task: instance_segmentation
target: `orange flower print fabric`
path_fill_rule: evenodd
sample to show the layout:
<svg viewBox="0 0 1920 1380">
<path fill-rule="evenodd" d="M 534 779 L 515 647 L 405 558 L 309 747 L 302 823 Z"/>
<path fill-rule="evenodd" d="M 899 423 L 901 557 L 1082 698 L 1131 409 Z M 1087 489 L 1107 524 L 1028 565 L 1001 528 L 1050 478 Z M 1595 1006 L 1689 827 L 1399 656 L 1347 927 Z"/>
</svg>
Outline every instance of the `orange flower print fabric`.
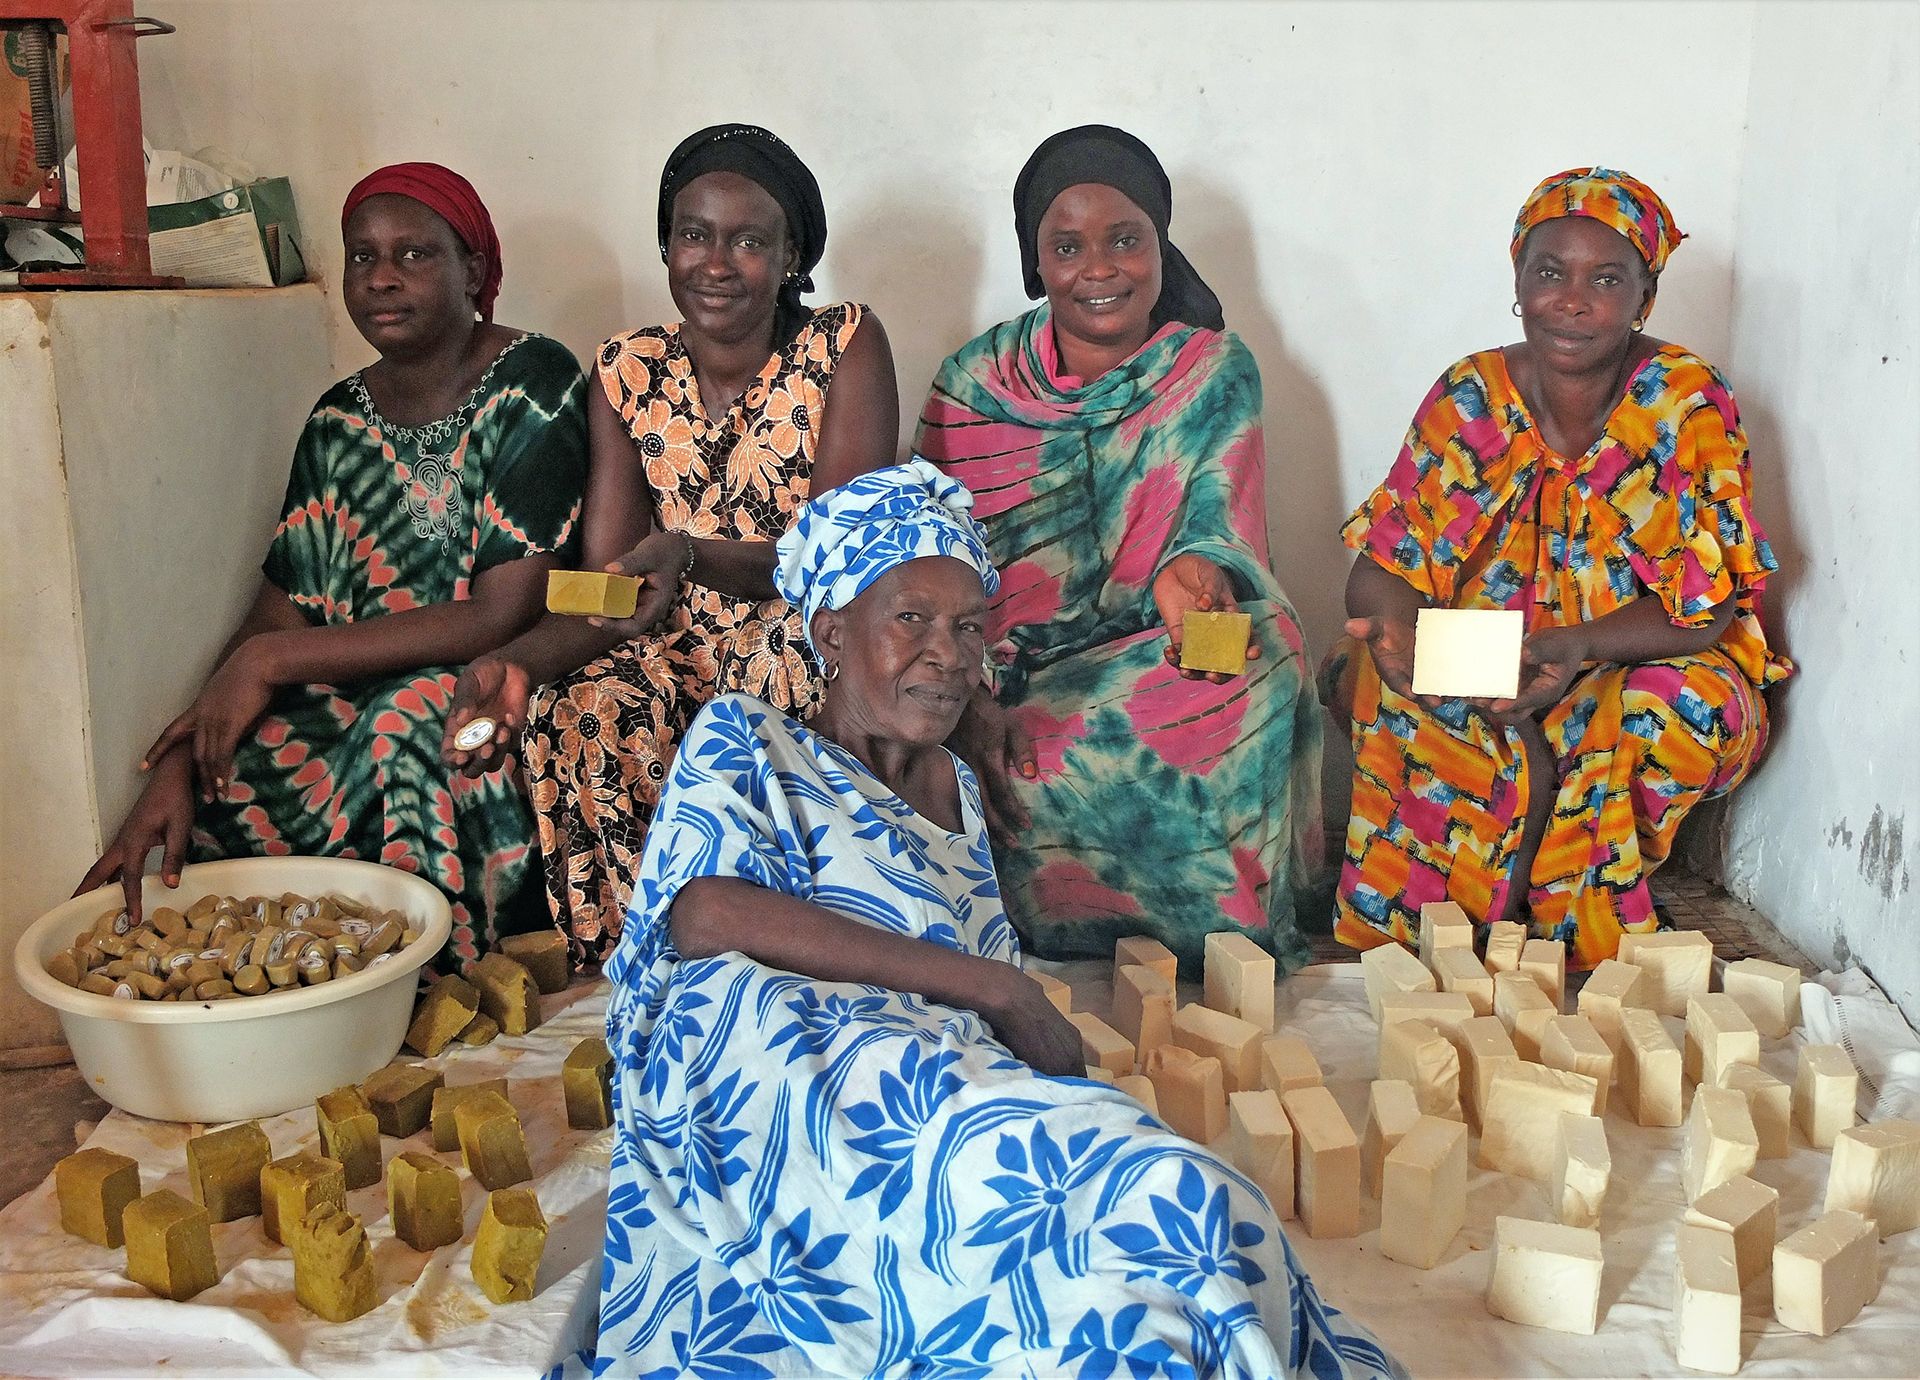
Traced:
<svg viewBox="0 0 1920 1380">
<path fill-rule="evenodd" d="M 781 600 L 742 600 L 690 583 L 661 630 L 620 647 L 535 695 L 523 744 L 551 911 L 570 936 L 578 962 L 592 965 L 612 953 L 648 827 L 678 739 L 706 701 L 724 692 L 746 692 L 804 720 L 818 708 L 822 687 L 797 613 Z M 831 378 L 866 309 L 856 303 L 820 308 L 794 339 L 778 350 L 725 416 L 708 418 L 677 324 L 645 328 L 608 340 L 599 353 L 597 382 L 633 437 L 658 523 L 692 537 L 774 542 L 811 495 L 811 469 Z"/>
</svg>

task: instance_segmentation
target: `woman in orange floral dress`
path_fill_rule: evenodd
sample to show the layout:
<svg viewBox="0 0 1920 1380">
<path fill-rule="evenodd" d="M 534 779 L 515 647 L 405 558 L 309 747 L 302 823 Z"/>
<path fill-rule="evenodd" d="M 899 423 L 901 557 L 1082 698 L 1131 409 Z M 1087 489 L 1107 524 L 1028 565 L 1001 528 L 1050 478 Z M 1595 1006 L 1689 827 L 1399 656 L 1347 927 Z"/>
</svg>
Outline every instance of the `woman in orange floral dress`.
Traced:
<svg viewBox="0 0 1920 1380">
<path fill-rule="evenodd" d="M 597 963 L 617 941 L 645 834 L 678 739 L 699 708 L 719 693 L 745 691 L 803 719 L 818 706 L 821 684 L 797 614 L 773 591 L 774 544 L 809 497 L 893 460 L 898 437 L 898 399 L 890 348 L 879 318 L 855 302 L 810 309 L 799 301 L 825 245 L 826 217 L 814 176 L 783 142 L 757 126 L 723 125 L 691 135 L 669 157 L 662 177 L 658 217 L 661 250 L 680 322 L 616 335 L 602 347 L 588 402 L 590 466 L 583 524 L 584 566 L 642 577 L 639 605 L 627 620 L 547 616 L 528 633 L 469 666 L 459 681 L 442 748 L 449 762 L 473 773 L 499 766 L 520 740 L 543 855 L 549 906 L 582 963 Z M 459 728 L 480 716 L 495 720 L 493 739 L 468 752 L 452 746 Z"/>
</svg>

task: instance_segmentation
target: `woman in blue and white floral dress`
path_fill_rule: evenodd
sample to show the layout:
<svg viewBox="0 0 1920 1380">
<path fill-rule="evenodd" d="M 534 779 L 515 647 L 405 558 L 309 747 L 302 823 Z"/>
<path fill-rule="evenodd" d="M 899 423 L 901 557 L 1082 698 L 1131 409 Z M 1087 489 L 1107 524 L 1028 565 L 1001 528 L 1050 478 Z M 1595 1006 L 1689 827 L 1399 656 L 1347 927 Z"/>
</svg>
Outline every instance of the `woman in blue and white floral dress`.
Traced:
<svg viewBox="0 0 1920 1380">
<path fill-rule="evenodd" d="M 742 694 L 712 700 L 687 731 L 650 833 L 626 932 L 608 968 L 617 1114 L 596 1372 L 658 1376 L 1150 1375 L 1260 1377 L 1400 1374 L 1374 1339 L 1317 1298 L 1257 1189 L 1214 1156 L 1168 1130 L 1118 1089 L 1083 1079 L 1078 1034 L 1024 974 L 994 876 L 976 781 L 943 746 L 981 670 L 985 603 L 997 584 L 966 489 L 918 461 L 868 475 L 815 500 L 780 544 L 780 592 L 802 610 L 830 686 L 810 728 Z"/>
</svg>

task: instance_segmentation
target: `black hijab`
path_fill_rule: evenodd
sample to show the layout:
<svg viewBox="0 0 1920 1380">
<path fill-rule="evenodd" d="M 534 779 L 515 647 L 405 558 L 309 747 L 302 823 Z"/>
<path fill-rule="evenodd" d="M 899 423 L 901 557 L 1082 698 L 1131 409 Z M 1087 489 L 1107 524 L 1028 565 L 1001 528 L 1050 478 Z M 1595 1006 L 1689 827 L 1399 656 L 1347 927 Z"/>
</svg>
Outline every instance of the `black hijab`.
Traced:
<svg viewBox="0 0 1920 1380">
<path fill-rule="evenodd" d="M 827 223 L 821 193 L 815 177 L 788 145 L 764 128 L 740 123 L 710 126 L 684 139 L 669 156 L 662 173 L 658 206 L 658 234 L 663 263 L 667 257 L 674 201 L 679 189 L 708 172 L 725 171 L 744 176 L 764 189 L 782 207 L 789 238 L 797 254 L 796 270 L 779 287 L 775 342 L 782 345 L 796 334 L 810 315 L 799 298 L 815 288 L 809 272 L 821 261 L 827 237 Z"/>
<path fill-rule="evenodd" d="M 1162 291 L 1151 318 L 1157 325 L 1172 321 L 1214 330 L 1225 329 L 1219 300 L 1167 236 L 1171 215 L 1171 183 L 1155 154 L 1138 138 L 1112 126 L 1094 124 L 1063 131 L 1045 140 L 1029 158 L 1015 181 L 1013 200 L 1025 288 L 1030 299 L 1045 296 L 1037 265 L 1039 224 L 1053 200 L 1070 186 L 1091 183 L 1113 187 L 1140 207 L 1155 227 L 1162 249 Z"/>
</svg>

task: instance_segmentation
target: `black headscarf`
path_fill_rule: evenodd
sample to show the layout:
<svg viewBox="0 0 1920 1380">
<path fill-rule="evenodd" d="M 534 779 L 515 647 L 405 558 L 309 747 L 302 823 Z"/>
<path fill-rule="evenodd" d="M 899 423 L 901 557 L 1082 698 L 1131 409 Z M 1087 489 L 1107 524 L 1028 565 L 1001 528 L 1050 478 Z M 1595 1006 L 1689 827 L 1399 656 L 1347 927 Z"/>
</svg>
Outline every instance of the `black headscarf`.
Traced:
<svg viewBox="0 0 1920 1380">
<path fill-rule="evenodd" d="M 764 189 L 783 210 L 789 238 L 798 256 L 795 271 L 779 287 L 776 335 L 781 343 L 793 337 L 809 315 L 799 298 L 815 288 L 809 272 L 821 261 L 827 237 L 827 223 L 821 193 L 814 175 L 785 142 L 764 128 L 743 123 L 710 126 L 686 138 L 670 153 L 663 170 L 658 201 L 658 234 L 663 263 L 667 257 L 674 200 L 679 190 L 698 176 L 723 170 L 744 176 Z"/>
<path fill-rule="evenodd" d="M 1170 321 L 1216 330 L 1225 329 L 1219 300 L 1168 237 L 1171 214 L 1171 184 L 1159 160 L 1140 139 L 1115 127 L 1093 124 L 1063 131 L 1048 138 L 1032 153 L 1015 181 L 1013 199 L 1025 287 L 1030 299 L 1045 295 L 1038 266 L 1038 226 L 1052 202 L 1070 186 L 1091 183 L 1113 187 L 1140 207 L 1154 225 L 1162 250 L 1162 290 L 1151 319 L 1160 325 Z"/>
</svg>

